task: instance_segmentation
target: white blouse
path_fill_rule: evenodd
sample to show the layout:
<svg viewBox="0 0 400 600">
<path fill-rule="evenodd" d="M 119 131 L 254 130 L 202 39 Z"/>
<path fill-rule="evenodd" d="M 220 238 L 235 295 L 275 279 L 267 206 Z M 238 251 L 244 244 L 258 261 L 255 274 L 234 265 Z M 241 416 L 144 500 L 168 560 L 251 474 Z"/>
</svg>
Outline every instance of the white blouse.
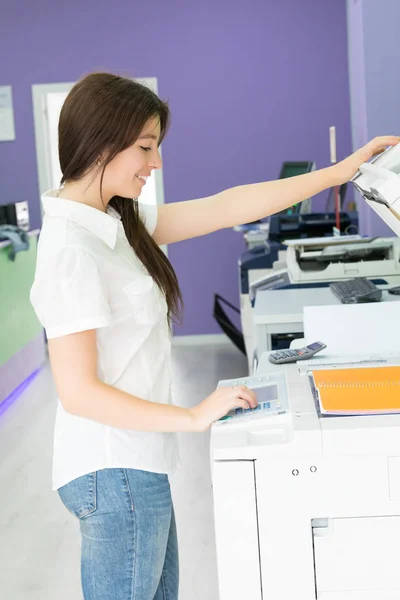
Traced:
<svg viewBox="0 0 400 600">
<path fill-rule="evenodd" d="M 171 341 L 167 318 L 167 305 L 162 293 L 134 252 L 127 239 L 118 212 L 109 206 L 106 213 L 80 203 L 55 197 L 57 192 L 53 190 L 41 196 L 45 215 L 39 241 L 35 278 L 29 298 L 49 339 L 96 328 L 98 352 L 98 375 L 101 381 L 143 399 L 159 403 L 171 404 Z M 179 458 L 176 434 L 119 429 L 67 413 L 58 400 L 54 442 L 53 473 L 53 490 L 57 489 L 79 476 L 105 468 L 131 468 L 169 474 L 176 468 Z M 157 207 L 141 203 L 140 214 L 150 235 L 154 232 L 157 220 Z"/>
</svg>

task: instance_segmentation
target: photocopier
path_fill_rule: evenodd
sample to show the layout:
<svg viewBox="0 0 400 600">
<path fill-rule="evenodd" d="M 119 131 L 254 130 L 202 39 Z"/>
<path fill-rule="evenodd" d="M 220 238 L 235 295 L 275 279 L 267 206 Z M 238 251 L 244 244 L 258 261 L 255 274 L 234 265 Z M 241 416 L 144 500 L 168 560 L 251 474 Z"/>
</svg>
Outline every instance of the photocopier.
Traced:
<svg viewBox="0 0 400 600">
<path fill-rule="evenodd" d="M 385 279 L 387 283 L 398 283 L 400 276 L 400 240 L 396 238 L 360 238 L 353 236 L 347 239 L 343 237 L 324 238 L 305 240 L 288 240 L 286 257 L 289 276 L 292 283 L 297 283 L 321 281 L 333 281 L 341 279 L 356 277 L 371 277 Z"/>
<path fill-rule="evenodd" d="M 219 591 L 219 600 L 289 600 L 398 600 L 400 596 L 400 570 L 397 565 L 400 552 L 400 415 L 323 417 L 318 413 L 307 375 L 299 373 L 297 364 L 271 365 L 265 353 L 261 359 L 256 374 L 250 378 L 248 386 L 267 385 L 267 408 L 214 423 L 211 433 L 211 461 Z M 244 381 L 239 379 L 228 381 L 233 385 Z"/>
<path fill-rule="evenodd" d="M 219 385 L 250 385 L 259 399 L 259 410 L 251 409 L 236 413 L 212 424 L 210 450 L 220 600 L 288 600 L 400 600 L 400 571 L 398 567 L 400 552 L 400 414 L 342 416 L 321 414 L 308 377 L 299 364 L 272 365 L 266 352 L 260 359 L 256 373 L 252 376 L 224 381 Z M 400 237 L 400 145 L 386 151 L 371 163 L 363 164 L 352 181 L 367 202 Z M 381 347 L 396 365 L 400 365 L 400 327 L 384 319 L 372 320 L 371 344 L 367 349 L 360 336 L 358 351 L 373 353 L 379 334 Z M 365 332 L 363 321 L 366 307 L 338 305 L 337 309 L 354 312 L 337 335 L 340 318 L 334 325 L 326 318 L 322 319 L 320 328 L 330 330 L 337 339 L 337 349 L 355 352 L 357 336 L 350 329 L 358 318 L 358 331 Z M 334 350 L 332 368 L 341 363 Z M 383 305 L 378 303 L 371 308 L 382 312 Z M 326 357 L 319 355 L 322 366 Z"/>
<path fill-rule="evenodd" d="M 249 287 L 252 283 L 268 274 L 273 270 L 286 267 L 286 255 L 287 251 L 286 240 L 317 238 L 325 236 L 331 236 L 332 231 L 336 224 L 336 215 L 332 213 L 315 213 L 307 214 L 300 213 L 296 214 L 278 214 L 270 216 L 268 224 L 268 235 L 261 243 L 252 246 L 239 257 L 239 274 L 241 294 L 247 294 Z M 357 213 L 340 212 L 340 231 L 350 232 L 358 229 L 358 218 Z M 346 235 L 345 239 L 350 239 L 351 235 Z"/>
<path fill-rule="evenodd" d="M 261 277 L 257 278 L 257 271 L 252 272 L 253 277 L 248 287 L 241 285 L 241 323 L 250 373 L 252 368 L 252 358 L 254 354 L 253 325 L 252 314 L 257 292 L 261 290 L 288 289 L 307 287 L 327 287 L 330 282 L 358 277 L 367 277 L 377 284 L 400 284 L 400 240 L 396 238 L 363 238 L 357 234 L 353 236 L 327 237 L 289 240 L 285 242 L 287 246 L 286 265 L 278 261 L 274 263 L 271 269 Z M 291 335 L 281 334 L 279 344 L 283 348 L 290 344 Z"/>
<path fill-rule="evenodd" d="M 274 215 L 270 218 L 269 233 L 269 238 L 264 244 L 251 248 L 242 254 L 239 260 L 240 304 L 240 316 L 245 348 L 248 359 L 250 372 L 254 349 L 252 345 L 252 306 L 258 289 L 276 289 L 293 283 L 287 266 L 287 240 L 298 240 L 304 242 L 323 239 L 328 246 L 332 237 L 320 237 L 330 235 L 336 223 L 336 215 L 332 213 L 319 213 L 301 214 L 284 214 Z M 349 213 L 341 212 L 340 217 L 341 231 L 348 231 L 357 230 L 358 224 L 357 213 Z M 361 237 L 357 235 L 346 235 L 339 238 L 349 242 L 353 240 L 361 241 Z M 287 340 L 283 340 L 284 347 Z"/>
</svg>

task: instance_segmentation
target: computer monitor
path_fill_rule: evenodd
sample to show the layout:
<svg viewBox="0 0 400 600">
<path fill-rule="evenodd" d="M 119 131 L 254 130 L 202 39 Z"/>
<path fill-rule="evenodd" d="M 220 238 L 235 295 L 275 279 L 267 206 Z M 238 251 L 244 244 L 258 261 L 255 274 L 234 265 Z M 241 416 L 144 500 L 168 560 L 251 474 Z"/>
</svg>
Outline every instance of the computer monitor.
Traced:
<svg viewBox="0 0 400 600">
<path fill-rule="evenodd" d="M 315 170 L 316 168 L 315 162 L 311 161 L 296 161 L 292 162 L 288 161 L 283 163 L 280 172 L 279 179 L 288 178 L 308 173 Z M 311 205 L 312 199 L 308 198 L 302 202 L 295 204 L 282 212 L 278 214 L 292 214 L 307 213 L 311 212 Z"/>
</svg>

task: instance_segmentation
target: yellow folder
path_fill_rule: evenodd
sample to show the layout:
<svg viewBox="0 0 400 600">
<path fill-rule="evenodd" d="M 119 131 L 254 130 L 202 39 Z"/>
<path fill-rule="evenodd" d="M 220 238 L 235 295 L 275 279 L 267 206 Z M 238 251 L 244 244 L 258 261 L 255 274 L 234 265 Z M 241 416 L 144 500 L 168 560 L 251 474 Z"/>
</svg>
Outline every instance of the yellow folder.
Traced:
<svg viewBox="0 0 400 600">
<path fill-rule="evenodd" d="M 400 366 L 381 366 L 379 367 L 344 369 L 320 370 L 312 371 L 313 380 L 319 396 L 320 409 L 322 413 L 343 414 L 374 414 L 400 412 Z"/>
</svg>

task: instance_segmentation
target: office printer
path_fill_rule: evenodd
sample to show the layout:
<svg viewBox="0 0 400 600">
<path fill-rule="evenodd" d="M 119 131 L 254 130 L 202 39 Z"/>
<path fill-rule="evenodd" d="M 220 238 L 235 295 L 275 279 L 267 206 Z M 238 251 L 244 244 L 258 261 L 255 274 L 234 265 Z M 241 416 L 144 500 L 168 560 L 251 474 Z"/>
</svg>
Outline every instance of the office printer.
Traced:
<svg viewBox="0 0 400 600">
<path fill-rule="evenodd" d="M 314 238 L 287 241 L 286 267 L 274 269 L 267 273 L 260 271 L 260 278 L 253 277 L 248 287 L 248 294 L 241 293 L 241 320 L 248 363 L 249 373 L 252 373 L 254 352 L 253 309 L 258 291 L 300 287 L 327 287 L 330 282 L 358 277 L 367 277 L 377 284 L 400 284 L 400 240 L 396 238 L 364 238 L 359 235 L 349 236 Z M 287 348 L 294 339 L 291 334 L 281 334 L 274 342 L 273 349 Z"/>
<path fill-rule="evenodd" d="M 400 415 L 387 415 L 344 417 L 320 416 L 307 375 L 300 375 L 297 364 L 272 365 L 264 353 L 251 386 L 263 384 L 267 377 L 277 380 L 268 397 L 271 415 L 262 410 L 215 423 L 212 427 L 210 452 L 213 486 L 216 542 L 220 600 L 290 600 L 398 600 L 400 596 L 400 571 L 398 567 L 400 542 Z M 283 390 L 279 391 L 279 377 L 283 379 Z M 230 382 L 235 385 L 244 381 L 239 379 Z M 274 412 L 278 399 L 281 406 Z"/>
<path fill-rule="evenodd" d="M 388 283 L 400 283 L 400 240 L 396 238 L 361 238 L 357 236 L 322 238 L 303 240 L 286 240 L 287 250 L 286 258 L 289 277 L 292 283 L 297 283 L 321 281 L 332 281 L 356 277 L 382 278 Z"/>
<path fill-rule="evenodd" d="M 387 283 L 398 283 L 400 274 L 400 241 L 396 238 L 371 238 L 359 240 L 344 240 L 327 244 L 325 240 L 295 240 L 287 241 L 287 262 L 290 279 L 294 283 L 312 281 L 324 281 L 361 276 L 368 277 L 379 277 L 385 279 Z M 351 181 L 368 204 L 387 224 L 400 237 L 400 144 L 387 149 L 369 163 L 364 163 Z"/>
<path fill-rule="evenodd" d="M 269 241 L 248 250 L 242 254 L 239 260 L 239 270 L 240 292 L 242 296 L 248 294 L 252 283 L 275 270 L 285 268 L 287 263 L 287 244 L 286 240 L 299 239 L 319 238 L 323 236 L 331 236 L 323 239 L 332 240 L 331 234 L 336 222 L 336 213 L 313 213 L 292 215 L 283 214 L 270 216 Z M 358 218 L 357 213 L 343 213 L 340 216 L 341 231 L 358 230 Z M 344 240 L 361 239 L 360 236 L 345 235 L 340 239 Z"/>
<path fill-rule="evenodd" d="M 287 263 L 287 247 L 283 242 L 288 239 L 297 238 L 314 238 L 331 234 L 336 224 L 336 213 L 315 213 L 307 214 L 300 212 L 300 205 L 297 206 L 298 212 L 284 211 L 270 217 L 269 224 L 249 224 L 236 227 L 237 231 L 251 230 L 255 227 L 253 233 L 261 234 L 262 243 L 257 246 L 248 243 L 248 250 L 241 255 L 238 262 L 239 271 L 240 317 L 242 334 L 223 309 L 222 302 L 232 308 L 232 305 L 216 294 L 214 301 L 214 316 L 221 328 L 241 350 L 245 350 L 248 357 L 250 373 L 253 353 L 252 342 L 252 310 L 251 303 L 255 296 L 251 290 L 255 290 L 261 280 L 262 289 L 274 289 L 292 281 L 286 269 Z M 340 230 L 349 233 L 353 230 L 358 231 L 358 213 L 340 212 Z M 263 227 L 262 232 L 257 231 L 257 227 Z M 344 200 L 345 188 L 341 195 Z M 351 238 L 344 235 L 346 240 Z M 282 346 L 286 347 L 285 340 Z"/>
<path fill-rule="evenodd" d="M 302 243 L 312 242 L 315 237 L 318 241 L 323 236 L 331 233 L 336 223 L 336 213 L 313 213 L 311 214 L 285 214 L 273 215 L 270 219 L 269 240 L 264 244 L 250 249 L 243 253 L 239 260 L 240 304 L 240 314 L 244 345 L 248 359 L 250 373 L 252 369 L 252 359 L 254 350 L 252 340 L 253 336 L 252 325 L 252 307 L 253 306 L 257 289 L 277 289 L 293 283 L 301 283 L 301 277 L 297 280 L 287 266 L 287 239 L 299 238 Z M 341 231 L 357 230 L 358 224 L 358 213 L 347 213 L 341 212 L 340 217 Z M 362 236 L 345 235 L 338 239 L 349 241 L 355 240 L 360 241 Z M 323 239 L 328 246 L 337 238 L 328 237 Z M 281 347 L 287 347 L 291 340 L 283 339 Z M 350 276 L 341 275 L 339 280 Z"/>
</svg>

